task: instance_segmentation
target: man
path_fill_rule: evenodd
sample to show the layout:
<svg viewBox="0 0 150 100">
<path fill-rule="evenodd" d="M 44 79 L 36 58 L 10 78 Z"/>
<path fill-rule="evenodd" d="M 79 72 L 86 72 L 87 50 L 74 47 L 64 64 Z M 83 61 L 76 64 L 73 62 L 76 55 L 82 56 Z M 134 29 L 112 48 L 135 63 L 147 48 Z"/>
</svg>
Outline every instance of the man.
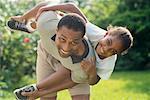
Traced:
<svg viewBox="0 0 150 100">
<path fill-rule="evenodd" d="M 50 75 L 55 75 L 54 73 L 61 70 L 65 70 L 64 68 L 71 70 L 71 78 L 74 82 L 72 83 L 81 83 L 68 90 L 72 93 L 71 94 L 73 99 L 78 100 L 84 100 L 82 99 L 88 100 L 90 91 L 89 85 L 88 83 L 94 84 L 97 83 L 99 79 L 101 78 L 97 77 L 96 70 L 93 76 L 90 76 L 91 79 L 87 79 L 89 78 L 85 72 L 84 72 L 80 66 L 80 62 L 85 58 L 87 58 L 94 57 L 94 53 L 92 48 L 89 42 L 86 38 L 83 38 L 83 37 L 85 33 L 85 23 L 84 21 L 79 15 L 73 14 L 68 15 L 64 17 L 59 21 L 55 13 L 55 12 L 50 11 L 48 12 L 42 13 L 37 22 L 37 30 L 39 31 L 41 40 L 38 44 L 38 48 L 37 67 L 37 81 L 41 81 Z M 44 100 L 47 99 L 53 98 L 54 100 L 56 97 L 56 93 L 53 94 L 49 96 L 47 96 L 42 97 Z M 64 67 L 61 67 L 63 65 Z M 94 79 L 94 83 L 93 82 Z"/>
</svg>

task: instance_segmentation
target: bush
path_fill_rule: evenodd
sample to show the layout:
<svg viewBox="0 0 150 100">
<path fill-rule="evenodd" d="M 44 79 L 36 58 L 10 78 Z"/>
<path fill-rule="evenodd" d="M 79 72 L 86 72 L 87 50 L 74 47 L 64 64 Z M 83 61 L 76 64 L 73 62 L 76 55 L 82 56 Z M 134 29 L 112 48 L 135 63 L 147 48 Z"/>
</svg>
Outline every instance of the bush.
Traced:
<svg viewBox="0 0 150 100">
<path fill-rule="evenodd" d="M 1 0 L 0 3 L 0 14 L 1 12 L 0 19 L 0 23 L 3 23 L 1 24 L 0 25 L 0 46 L 1 44 L 0 52 L 1 56 L 0 54 L 0 88 L 1 86 L 6 87 L 2 89 L 7 89 L 11 87 L 11 89 L 16 87 L 14 86 L 17 85 L 18 85 L 20 80 L 26 75 L 31 75 L 32 77 L 32 73 L 35 71 L 35 67 L 36 49 L 37 41 L 39 38 L 37 34 L 37 33 L 30 35 L 32 34 L 26 34 L 22 32 L 11 32 L 7 29 L 5 24 L 9 17 L 12 16 L 24 13 L 26 9 L 28 9 L 35 5 L 35 1 L 26 2 L 22 0 L 21 1 L 17 1 L 17 3 L 11 2 L 6 0 Z M 27 39 L 27 37 L 28 38 L 28 42 Z M 24 40 L 25 38 L 26 40 Z M 14 83 L 16 84 L 13 84 Z"/>
</svg>

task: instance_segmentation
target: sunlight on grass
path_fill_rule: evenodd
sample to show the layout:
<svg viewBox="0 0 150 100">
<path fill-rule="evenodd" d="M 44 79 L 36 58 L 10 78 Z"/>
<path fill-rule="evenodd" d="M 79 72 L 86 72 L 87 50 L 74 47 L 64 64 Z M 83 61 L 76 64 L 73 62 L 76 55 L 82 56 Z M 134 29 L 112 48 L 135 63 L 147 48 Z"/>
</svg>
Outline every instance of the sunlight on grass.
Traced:
<svg viewBox="0 0 150 100">
<path fill-rule="evenodd" d="M 108 81 L 103 81 L 97 85 L 93 87 L 92 88 L 91 96 L 91 100 L 99 100 L 100 97 L 100 100 L 111 100 L 109 99 L 114 100 L 148 100 L 148 94 L 146 95 L 142 93 L 137 93 L 132 91 L 132 89 L 127 91 L 125 87 L 126 87 L 127 83 L 128 85 L 129 83 L 128 81 L 118 80 L 112 80 L 112 79 Z M 133 84 L 132 82 L 131 84 Z"/>
<path fill-rule="evenodd" d="M 118 72 L 114 73 L 110 80 L 106 81 L 102 81 L 98 84 L 92 87 L 91 98 L 91 100 L 111 100 L 109 99 L 114 100 L 149 100 L 150 98 L 150 96 L 147 94 L 150 94 L 150 88 L 148 84 L 150 84 L 150 80 L 148 80 L 149 75 L 150 76 L 148 71 L 146 72 Z"/>
<path fill-rule="evenodd" d="M 150 71 L 145 71 L 147 72 L 114 72 L 112 76 L 109 80 L 104 80 L 100 82 L 96 85 L 92 87 L 91 88 L 91 99 L 89 100 L 150 100 L 150 81 L 149 79 L 150 75 Z M 56 100 L 71 100 L 71 98 L 69 92 L 66 90 L 65 90 L 58 93 L 58 99 Z M 4 96 L 0 95 L 0 100 L 10 100 L 11 97 L 11 100 L 15 100 L 13 95 L 9 91 L 9 93 L 5 91 L 5 92 L 0 91 L 1 95 L 2 93 L 3 95 Z"/>
</svg>

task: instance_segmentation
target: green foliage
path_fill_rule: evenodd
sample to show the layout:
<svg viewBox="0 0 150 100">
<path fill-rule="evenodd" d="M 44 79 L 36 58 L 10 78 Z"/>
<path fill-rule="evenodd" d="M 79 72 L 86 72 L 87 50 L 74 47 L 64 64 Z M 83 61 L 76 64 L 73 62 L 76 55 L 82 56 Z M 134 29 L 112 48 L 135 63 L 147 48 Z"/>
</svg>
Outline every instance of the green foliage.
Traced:
<svg viewBox="0 0 150 100">
<path fill-rule="evenodd" d="M 101 20 L 107 19 L 106 18 L 110 17 L 110 14 L 114 12 L 116 10 L 118 3 L 119 5 L 119 0 L 91 0 L 89 1 L 87 0 L 87 2 L 83 2 L 83 4 L 81 6 L 84 13 L 88 19 L 88 20 L 97 25 L 101 27 L 104 27 L 100 24 Z"/>
<path fill-rule="evenodd" d="M 29 2 L 23 2 L 23 0 L 17 2 L 17 3 L 5 0 L 1 0 L 0 3 L 0 14 L 1 12 L 0 19 L 0 46 L 1 44 L 0 51 L 0 70 L 0 88 L 5 89 L 13 89 L 18 85 L 20 80 L 26 75 L 28 75 L 32 76 L 32 74 L 35 70 L 35 65 L 36 51 L 36 47 L 37 41 L 39 38 L 37 34 L 31 34 L 33 35 L 22 33 L 24 32 L 10 32 L 7 28 L 5 24 L 11 15 L 12 16 L 24 13 L 25 11 L 35 5 L 35 1 Z M 24 38 L 28 38 L 31 40 L 27 43 L 24 42 Z M 16 84 L 11 84 L 14 83 Z"/>
<path fill-rule="evenodd" d="M 134 38 L 134 44 L 132 48 L 127 55 L 123 56 L 119 56 L 119 60 L 118 58 L 116 69 L 120 69 L 137 70 L 142 70 L 149 69 L 150 67 L 150 40 L 149 42 L 150 33 L 149 35 L 150 29 L 150 5 L 150 1 L 148 0 L 91 0 L 90 4 L 89 1 L 85 7 L 83 7 L 83 10 L 87 16 L 90 21 L 103 28 L 106 29 L 108 25 L 119 26 L 127 27 L 131 32 Z"/>
<path fill-rule="evenodd" d="M 112 16 L 102 21 L 103 24 L 105 22 L 104 26 L 106 26 L 109 24 L 120 26 L 124 26 L 128 28 L 131 32 L 134 38 L 134 44 L 132 48 L 128 54 L 123 57 L 120 58 L 118 64 L 118 69 L 120 69 L 119 67 L 127 69 L 133 69 L 142 70 L 150 68 L 150 62 L 149 64 L 150 54 L 150 42 L 149 40 L 150 34 L 148 34 L 150 30 L 150 11 L 149 7 L 150 3 L 149 1 L 145 1 L 137 0 L 138 1 L 130 0 L 124 0 L 124 2 L 122 3 L 121 1 L 121 5 L 117 7 L 120 8 L 124 8 L 124 10 L 120 9 L 117 10 L 116 13 L 110 15 Z M 124 3 L 124 6 L 123 4 Z M 127 67 L 124 67 L 125 66 Z"/>
</svg>

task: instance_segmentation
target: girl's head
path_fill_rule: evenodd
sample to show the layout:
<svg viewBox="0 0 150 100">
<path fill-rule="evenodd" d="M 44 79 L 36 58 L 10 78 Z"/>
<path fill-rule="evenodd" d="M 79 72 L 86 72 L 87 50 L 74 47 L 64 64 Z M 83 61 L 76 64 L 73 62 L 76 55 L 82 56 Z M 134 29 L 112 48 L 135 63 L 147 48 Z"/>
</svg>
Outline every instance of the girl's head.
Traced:
<svg viewBox="0 0 150 100">
<path fill-rule="evenodd" d="M 109 25 L 108 30 L 106 34 L 99 42 L 96 48 L 96 50 L 97 54 L 101 57 L 99 58 L 105 58 L 111 56 L 115 54 L 123 54 L 132 46 L 133 42 L 133 38 L 129 30 L 124 27 L 114 27 L 110 26 Z"/>
</svg>

